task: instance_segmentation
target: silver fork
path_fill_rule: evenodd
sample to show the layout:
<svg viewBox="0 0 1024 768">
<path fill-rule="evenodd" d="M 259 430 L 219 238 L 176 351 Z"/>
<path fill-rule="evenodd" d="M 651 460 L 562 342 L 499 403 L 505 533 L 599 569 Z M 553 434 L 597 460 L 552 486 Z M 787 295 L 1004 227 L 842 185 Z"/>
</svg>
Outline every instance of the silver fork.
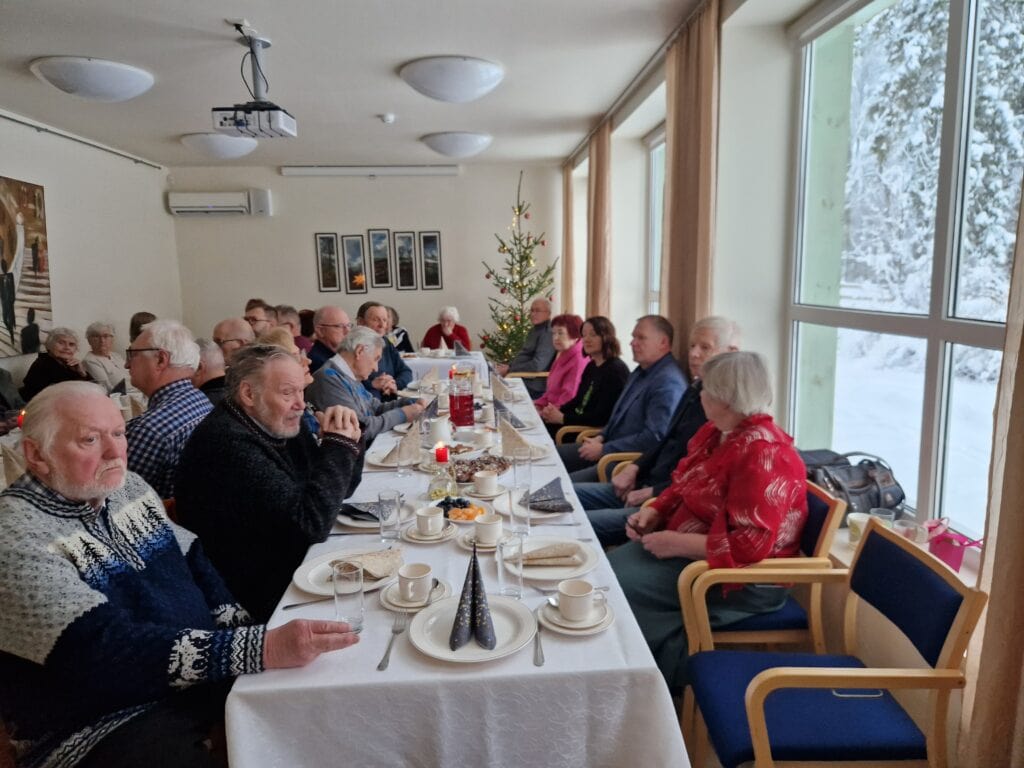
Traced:
<svg viewBox="0 0 1024 768">
<path fill-rule="evenodd" d="M 377 671 L 383 671 L 387 669 L 389 665 L 390 657 L 395 640 L 397 636 L 403 633 L 407 627 L 408 615 L 404 613 L 397 613 L 391 631 L 391 637 L 388 643 L 385 653 L 377 667 Z"/>
</svg>

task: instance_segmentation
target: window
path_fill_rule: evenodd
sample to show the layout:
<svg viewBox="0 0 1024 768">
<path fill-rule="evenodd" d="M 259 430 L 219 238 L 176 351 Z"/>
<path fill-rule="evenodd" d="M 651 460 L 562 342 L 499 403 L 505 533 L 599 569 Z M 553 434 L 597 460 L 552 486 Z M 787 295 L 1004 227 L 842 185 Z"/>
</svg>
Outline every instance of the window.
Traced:
<svg viewBox="0 0 1024 768">
<path fill-rule="evenodd" d="M 1024 163 L 1024 4 L 1019 0 L 880 0 L 850 5 L 854 12 L 804 42 L 804 81 L 796 270 L 790 317 L 794 334 L 791 391 L 794 434 L 801 447 L 877 453 L 890 462 L 919 517 L 948 516 L 959 529 L 977 536 L 983 531 L 996 385 L 999 371 Z"/>
<path fill-rule="evenodd" d="M 648 177 L 649 183 L 648 195 L 647 280 L 648 292 L 647 300 L 649 314 L 660 314 L 661 262 L 663 240 L 662 236 L 664 201 L 665 154 L 664 123 L 645 139 L 648 155 Z"/>
</svg>

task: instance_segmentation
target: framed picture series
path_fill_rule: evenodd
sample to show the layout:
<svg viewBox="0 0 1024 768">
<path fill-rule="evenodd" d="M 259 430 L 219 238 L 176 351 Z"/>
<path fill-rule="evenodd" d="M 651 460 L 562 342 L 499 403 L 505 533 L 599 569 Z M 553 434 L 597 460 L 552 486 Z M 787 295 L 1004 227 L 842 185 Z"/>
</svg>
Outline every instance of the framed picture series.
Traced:
<svg viewBox="0 0 1024 768">
<path fill-rule="evenodd" d="M 439 231 L 391 231 L 385 228 L 367 229 L 366 234 L 340 235 L 333 233 L 318 233 L 314 234 L 319 292 L 339 292 L 343 289 L 348 294 L 366 293 L 369 288 L 394 288 L 398 290 L 439 290 L 443 288 L 441 236 Z"/>
</svg>

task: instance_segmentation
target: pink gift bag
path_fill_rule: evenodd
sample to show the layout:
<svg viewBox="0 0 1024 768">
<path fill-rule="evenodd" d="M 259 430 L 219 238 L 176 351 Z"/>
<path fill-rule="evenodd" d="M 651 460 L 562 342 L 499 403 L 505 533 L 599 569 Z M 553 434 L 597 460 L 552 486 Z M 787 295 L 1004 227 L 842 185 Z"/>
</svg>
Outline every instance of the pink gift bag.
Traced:
<svg viewBox="0 0 1024 768">
<path fill-rule="evenodd" d="M 972 540 L 962 534 L 949 530 L 949 518 L 944 518 L 937 520 L 931 520 L 925 523 L 928 533 L 928 541 L 929 551 L 958 573 L 961 567 L 966 549 L 973 546 L 981 547 L 983 540 Z"/>
</svg>

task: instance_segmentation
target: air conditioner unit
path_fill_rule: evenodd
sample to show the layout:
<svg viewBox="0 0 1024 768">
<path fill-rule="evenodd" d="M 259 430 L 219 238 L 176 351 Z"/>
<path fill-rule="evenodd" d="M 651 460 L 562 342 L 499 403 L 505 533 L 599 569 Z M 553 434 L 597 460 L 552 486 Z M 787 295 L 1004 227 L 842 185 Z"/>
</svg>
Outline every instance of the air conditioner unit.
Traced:
<svg viewBox="0 0 1024 768">
<path fill-rule="evenodd" d="M 177 216 L 210 216 L 237 215 L 270 216 L 272 212 L 270 190 L 264 189 L 251 189 L 238 192 L 168 192 L 168 207 L 171 214 Z"/>
</svg>

